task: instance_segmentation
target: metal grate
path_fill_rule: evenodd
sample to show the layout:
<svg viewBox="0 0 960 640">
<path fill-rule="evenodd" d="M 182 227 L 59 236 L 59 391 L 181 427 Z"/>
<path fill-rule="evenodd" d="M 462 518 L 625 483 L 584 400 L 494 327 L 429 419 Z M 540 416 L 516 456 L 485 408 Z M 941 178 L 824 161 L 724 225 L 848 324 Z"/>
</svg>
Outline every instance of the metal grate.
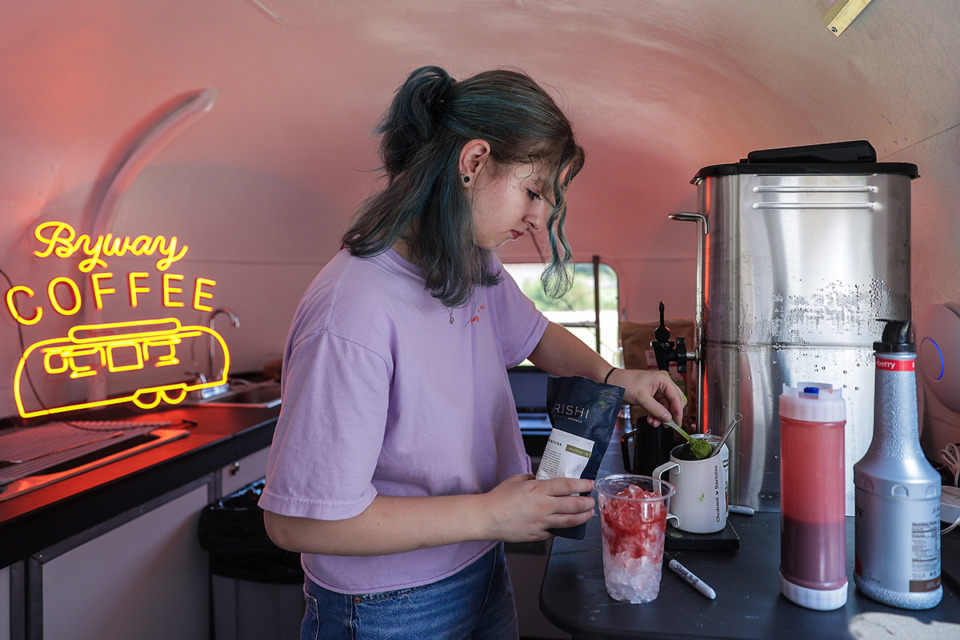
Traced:
<svg viewBox="0 0 960 640">
<path fill-rule="evenodd" d="M 157 428 L 169 426 L 169 422 L 105 421 L 79 421 L 69 422 L 59 421 L 36 426 L 12 428 L 0 434 L 0 487 L 18 479 L 38 474 L 77 457 L 91 454 L 100 450 L 134 439 L 139 439 Z"/>
</svg>

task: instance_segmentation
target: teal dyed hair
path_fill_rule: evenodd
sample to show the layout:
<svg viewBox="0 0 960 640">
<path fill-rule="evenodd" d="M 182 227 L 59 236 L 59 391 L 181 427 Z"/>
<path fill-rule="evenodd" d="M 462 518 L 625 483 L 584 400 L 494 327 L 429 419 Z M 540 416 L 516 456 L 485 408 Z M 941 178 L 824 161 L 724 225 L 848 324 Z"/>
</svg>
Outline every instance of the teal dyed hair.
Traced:
<svg viewBox="0 0 960 640">
<path fill-rule="evenodd" d="M 494 172 L 516 164 L 538 162 L 546 167 L 544 196 L 552 207 L 546 224 L 552 256 L 542 278 L 546 293 L 557 298 L 568 290 L 572 281 L 569 268 L 570 248 L 563 231 L 566 213 L 565 191 L 584 163 L 584 152 L 575 140 L 571 124 L 551 97 L 525 74 L 507 70 L 488 71 L 458 82 L 440 67 L 430 66 L 415 70 L 399 88 L 377 131 L 381 135 L 380 155 L 387 181 L 386 187 L 362 204 L 342 241 L 354 256 L 368 256 L 383 252 L 402 237 L 406 241 L 411 260 L 423 271 L 428 289 L 448 307 L 465 305 L 475 286 L 489 286 L 498 282 L 500 273 L 491 272 L 490 252 L 475 245 L 472 209 L 458 176 L 459 155 L 465 144 L 476 138 L 488 142 Z"/>
</svg>

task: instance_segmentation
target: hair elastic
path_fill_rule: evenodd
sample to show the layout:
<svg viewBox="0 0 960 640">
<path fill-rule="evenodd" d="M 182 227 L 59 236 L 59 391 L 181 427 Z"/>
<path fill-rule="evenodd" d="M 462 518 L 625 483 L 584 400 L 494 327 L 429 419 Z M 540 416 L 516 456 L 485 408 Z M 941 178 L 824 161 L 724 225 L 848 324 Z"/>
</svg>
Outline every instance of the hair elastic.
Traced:
<svg viewBox="0 0 960 640">
<path fill-rule="evenodd" d="M 613 367 L 607 374 L 604 379 L 602 383 L 607 384 L 609 378 L 612 373 L 616 370 L 617 370 L 617 367 Z"/>
</svg>

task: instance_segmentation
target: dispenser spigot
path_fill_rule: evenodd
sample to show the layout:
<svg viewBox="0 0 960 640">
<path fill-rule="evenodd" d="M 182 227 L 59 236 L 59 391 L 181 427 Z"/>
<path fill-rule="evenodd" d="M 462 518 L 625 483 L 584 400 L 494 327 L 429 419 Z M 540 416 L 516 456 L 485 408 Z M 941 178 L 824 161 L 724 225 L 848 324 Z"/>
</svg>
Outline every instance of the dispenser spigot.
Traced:
<svg viewBox="0 0 960 640">
<path fill-rule="evenodd" d="M 678 337 L 675 342 L 670 340 L 670 329 L 665 325 L 664 314 L 665 306 L 663 300 L 659 304 L 660 323 L 654 334 L 655 339 L 650 343 L 656 358 L 658 369 L 668 371 L 671 360 L 677 363 L 677 372 L 686 373 L 686 364 L 688 359 L 695 360 L 695 355 L 687 352 L 684 338 Z"/>
</svg>

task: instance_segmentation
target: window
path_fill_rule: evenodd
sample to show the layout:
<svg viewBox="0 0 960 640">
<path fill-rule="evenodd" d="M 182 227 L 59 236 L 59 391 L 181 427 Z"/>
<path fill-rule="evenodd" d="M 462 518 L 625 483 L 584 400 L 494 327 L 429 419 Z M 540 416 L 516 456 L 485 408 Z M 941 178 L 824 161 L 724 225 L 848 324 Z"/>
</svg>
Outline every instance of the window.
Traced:
<svg viewBox="0 0 960 640">
<path fill-rule="evenodd" d="M 568 328 L 571 332 L 613 364 L 621 364 L 618 350 L 619 342 L 619 301 L 618 278 L 613 268 L 601 263 L 596 256 L 592 263 L 576 263 L 573 286 L 564 297 L 555 300 L 547 297 L 543 290 L 540 279 L 545 265 L 538 263 L 505 263 L 504 267 L 516 281 L 521 289 L 536 305 L 539 310 L 550 320 Z"/>
</svg>

